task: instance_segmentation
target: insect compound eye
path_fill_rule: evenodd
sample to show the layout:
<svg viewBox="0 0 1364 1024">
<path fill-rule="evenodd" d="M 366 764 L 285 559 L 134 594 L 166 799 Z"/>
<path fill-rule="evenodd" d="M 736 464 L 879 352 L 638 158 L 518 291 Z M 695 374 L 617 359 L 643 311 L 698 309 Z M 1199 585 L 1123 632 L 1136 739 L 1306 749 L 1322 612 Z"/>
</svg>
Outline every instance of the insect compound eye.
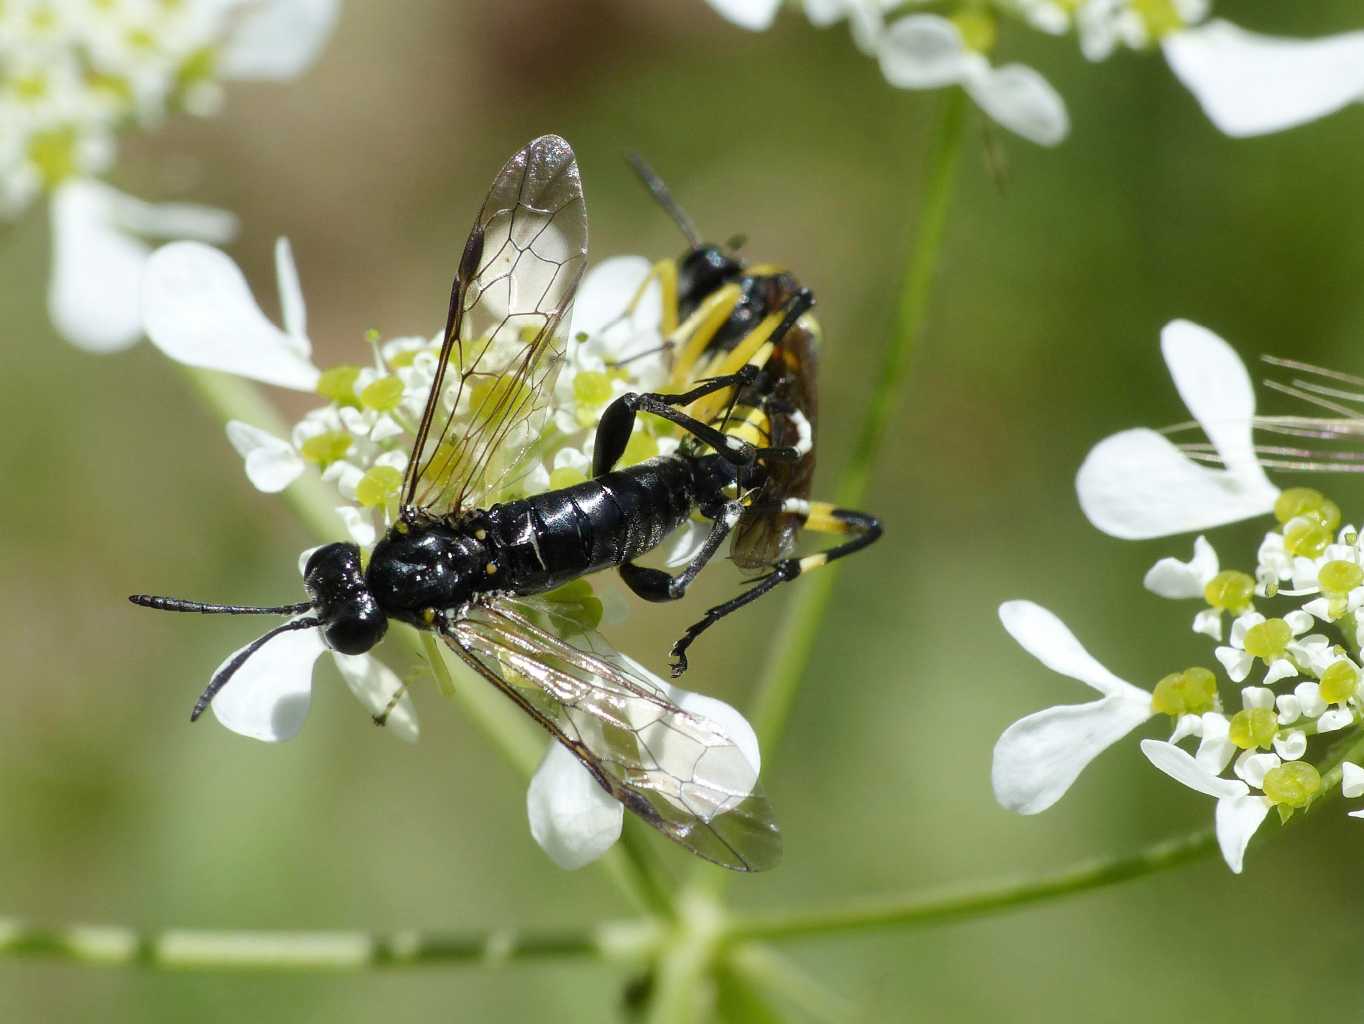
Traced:
<svg viewBox="0 0 1364 1024">
<path fill-rule="evenodd" d="M 678 268 L 678 282 L 679 310 L 689 312 L 709 295 L 742 270 L 742 264 L 727 255 L 715 245 L 704 245 L 690 251 L 680 260 Z"/>
<path fill-rule="evenodd" d="M 359 599 L 345 602 L 331 610 L 331 614 L 321 627 L 323 640 L 329 648 L 341 654 L 354 655 L 365 653 L 375 646 L 384 636 L 387 628 L 387 618 L 372 599 L 366 595 Z"/>
</svg>

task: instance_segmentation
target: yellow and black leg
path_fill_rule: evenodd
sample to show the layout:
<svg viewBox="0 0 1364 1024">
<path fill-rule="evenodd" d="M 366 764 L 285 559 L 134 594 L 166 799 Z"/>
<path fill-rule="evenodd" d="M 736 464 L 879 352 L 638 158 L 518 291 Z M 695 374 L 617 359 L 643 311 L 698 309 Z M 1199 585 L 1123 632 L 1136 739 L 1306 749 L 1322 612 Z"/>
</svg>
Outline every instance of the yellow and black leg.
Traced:
<svg viewBox="0 0 1364 1024">
<path fill-rule="evenodd" d="M 877 518 L 866 513 L 840 508 L 824 502 L 811 502 L 800 499 L 788 499 L 783 505 L 783 512 L 801 516 L 807 529 L 823 534 L 836 535 L 849 535 L 849 539 L 826 550 L 799 558 L 784 559 L 774 563 L 770 572 L 756 580 L 748 590 L 727 602 L 709 609 L 702 619 L 687 629 L 670 651 L 674 660 L 671 669 L 674 679 L 686 671 L 688 664 L 685 652 L 698 636 L 724 617 L 765 595 L 777 586 L 819 568 L 868 546 L 881 536 L 882 528 Z"/>
</svg>

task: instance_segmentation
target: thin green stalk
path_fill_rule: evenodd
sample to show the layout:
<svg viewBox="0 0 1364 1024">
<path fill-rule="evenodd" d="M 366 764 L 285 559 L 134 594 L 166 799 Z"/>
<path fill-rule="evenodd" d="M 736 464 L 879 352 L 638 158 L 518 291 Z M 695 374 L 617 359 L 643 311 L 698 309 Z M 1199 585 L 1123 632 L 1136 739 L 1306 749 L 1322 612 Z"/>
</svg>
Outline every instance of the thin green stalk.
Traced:
<svg viewBox="0 0 1364 1024">
<path fill-rule="evenodd" d="M 545 749 L 547 738 L 484 681 L 468 675 L 458 684 L 452 679 L 443 652 L 429 633 L 404 627 L 393 630 L 390 635 L 430 665 L 442 693 L 453 696 L 463 712 L 524 777 L 529 778 L 537 768 Z M 633 827 L 625 830 L 620 843 L 601 861 L 631 899 L 642 908 L 665 917 L 673 915 L 672 895 L 654 855 Z M 288 436 L 288 427 L 252 383 L 239 377 L 191 369 L 186 372 L 200 395 L 222 420 L 240 419 L 279 436 Z M 289 486 L 283 495 L 309 530 L 320 538 L 344 537 L 344 527 L 335 511 L 339 500 L 315 474 L 308 473 Z"/>
<path fill-rule="evenodd" d="M 1020 906 L 1045 901 L 1138 878 L 1187 863 L 1218 850 L 1214 831 L 1205 830 L 1160 842 L 1133 854 L 1093 860 L 1039 877 L 929 895 L 915 895 L 834 909 L 754 916 L 732 921 L 727 934 L 732 941 L 781 939 L 892 927 L 915 927 L 984 916 Z"/>
<path fill-rule="evenodd" d="M 948 91 L 917 220 L 915 240 L 903 276 L 893 333 L 883 352 L 874 387 L 850 459 L 835 491 L 836 505 L 858 508 L 865 496 L 872 471 L 907 378 L 911 355 L 919 342 L 926 319 L 956 178 L 965 121 L 965 97 L 961 90 Z M 758 737 L 765 763 L 771 764 L 805 669 L 837 576 L 837 562 L 799 582 L 772 648 L 772 655 L 758 688 L 750 718 Z"/>
<path fill-rule="evenodd" d="M 511 929 L 480 932 L 402 932 L 379 934 L 360 931 L 223 931 L 180 929 L 145 931 L 113 926 L 44 927 L 13 919 L 0 919 L 0 957 L 56 960 L 99 967 L 138 967 L 155 970 L 328 971 L 361 971 L 434 965 L 472 965 L 493 966 L 516 962 L 618 955 L 619 943 L 603 933 L 590 929 L 538 930 Z"/>
</svg>

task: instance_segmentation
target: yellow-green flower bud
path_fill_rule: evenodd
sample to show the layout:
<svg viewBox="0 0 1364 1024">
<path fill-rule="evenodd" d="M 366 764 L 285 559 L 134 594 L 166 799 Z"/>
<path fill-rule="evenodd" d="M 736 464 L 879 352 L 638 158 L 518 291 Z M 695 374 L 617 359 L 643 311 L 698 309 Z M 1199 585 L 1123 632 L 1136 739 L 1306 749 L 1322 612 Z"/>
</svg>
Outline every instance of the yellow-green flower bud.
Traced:
<svg viewBox="0 0 1364 1024">
<path fill-rule="evenodd" d="M 321 373 L 316 388 L 319 394 L 340 405 L 356 405 L 354 386 L 360 371 L 359 366 L 339 365 L 327 369 Z"/>
<path fill-rule="evenodd" d="M 1274 804 L 1292 808 L 1304 808 L 1322 790 L 1321 776 L 1315 767 L 1305 761 L 1291 761 L 1279 765 L 1266 772 L 1262 787 L 1265 794 Z"/>
<path fill-rule="evenodd" d="M 1255 583 L 1254 579 L 1246 573 L 1234 570 L 1227 570 L 1219 573 L 1210 580 L 1204 589 L 1204 597 L 1211 608 L 1239 614 L 1251 608 L 1254 595 Z"/>
<path fill-rule="evenodd" d="M 956 26 L 961 35 L 963 43 L 967 49 L 977 53 L 986 54 L 993 50 L 997 36 L 997 21 L 989 15 L 978 11 L 963 11 L 951 16 L 949 20 Z"/>
<path fill-rule="evenodd" d="M 1246 629 L 1243 645 L 1246 652 L 1268 663 L 1284 656 L 1287 644 L 1292 640 L 1292 631 L 1286 621 L 1280 618 L 1272 618 Z"/>
<path fill-rule="evenodd" d="M 1364 570 L 1356 563 L 1345 560 L 1333 560 L 1325 563 L 1318 572 L 1318 580 L 1322 592 L 1329 595 L 1345 595 L 1364 582 Z"/>
<path fill-rule="evenodd" d="M 1349 661 L 1341 660 L 1330 665 L 1323 673 L 1320 680 L 1319 694 L 1322 700 L 1330 704 L 1343 702 L 1354 696 L 1358 688 L 1359 672 Z"/>
<path fill-rule="evenodd" d="M 359 395 L 360 403 L 364 408 L 379 412 L 388 412 L 397 408 L 401 402 L 403 391 L 402 381 L 396 376 L 385 376 L 376 379 L 363 388 Z"/>
<path fill-rule="evenodd" d="M 1283 532 L 1285 549 L 1290 555 L 1312 558 L 1319 557 L 1333 540 L 1333 532 L 1323 524 L 1321 520 L 1312 515 L 1304 515 L 1291 520 L 1284 528 Z"/>
<path fill-rule="evenodd" d="M 1288 488 L 1281 492 L 1274 504 L 1273 511 L 1276 518 L 1281 524 L 1286 524 L 1293 519 L 1313 512 L 1320 508 L 1327 499 L 1319 492 L 1313 488 Z"/>
<path fill-rule="evenodd" d="M 1152 39 L 1158 40 L 1172 33 L 1188 26 L 1181 16 L 1174 0 L 1129 0 L 1130 9 L 1140 17 Z"/>
<path fill-rule="evenodd" d="M 356 485 L 356 499 L 361 506 L 370 508 L 382 506 L 391 499 L 396 497 L 404 475 L 396 468 L 385 465 L 375 465 L 368 469 Z"/>
<path fill-rule="evenodd" d="M 584 482 L 587 478 L 582 469 L 567 466 L 554 469 L 549 476 L 549 488 L 554 491 Z"/>
<path fill-rule="evenodd" d="M 1214 709 L 1217 695 L 1216 680 L 1212 672 L 1202 667 L 1192 667 L 1181 673 L 1173 673 L 1161 679 L 1153 690 L 1151 711 L 1176 717 L 1187 713 L 1200 714 Z"/>
<path fill-rule="evenodd" d="M 349 452 L 352 441 L 350 435 L 343 431 L 332 431 L 315 435 L 304 441 L 300 450 L 304 458 L 325 467 L 331 463 L 341 459 Z"/>
<path fill-rule="evenodd" d="M 1269 747 L 1277 733 L 1278 727 L 1277 717 L 1274 711 L 1268 708 L 1247 708 L 1237 713 L 1230 721 L 1228 737 L 1238 748 L 1249 749 L 1260 747 Z"/>
</svg>

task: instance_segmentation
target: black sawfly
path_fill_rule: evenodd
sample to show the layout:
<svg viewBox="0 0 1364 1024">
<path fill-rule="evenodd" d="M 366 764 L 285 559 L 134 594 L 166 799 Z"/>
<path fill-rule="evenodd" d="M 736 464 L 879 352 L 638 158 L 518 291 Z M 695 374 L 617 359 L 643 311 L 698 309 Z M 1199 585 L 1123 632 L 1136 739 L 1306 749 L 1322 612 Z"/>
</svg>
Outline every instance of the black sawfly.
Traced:
<svg viewBox="0 0 1364 1024">
<path fill-rule="evenodd" d="M 580 761 L 602 788 L 647 823 L 694 853 L 724 867 L 750 872 L 774 866 L 781 854 L 780 832 L 747 758 L 719 724 L 679 707 L 661 687 L 593 633 L 568 642 L 571 631 L 542 628 L 561 614 L 542 595 L 587 574 L 618 566 L 634 588 L 677 589 L 665 573 L 632 565 L 697 511 L 718 521 L 734 517 L 738 495 L 761 494 L 769 467 L 799 461 L 797 447 L 755 443 L 682 411 L 707 397 L 751 386 L 762 371 L 748 361 L 730 372 L 696 380 L 681 394 L 628 394 L 617 399 L 601 417 L 593 459 L 593 480 L 484 508 L 479 501 L 523 469 L 530 452 L 521 429 L 547 416 L 567 340 L 570 305 L 587 260 L 586 204 L 574 154 L 564 139 L 548 134 L 524 146 L 498 173 L 470 234 L 455 274 L 440 356 L 402 482 L 398 515 L 365 564 L 355 543 L 331 543 L 313 552 L 303 571 L 309 601 L 270 607 L 213 604 L 134 594 L 134 604 L 177 612 L 296 615 L 251 643 L 215 673 L 191 713 L 196 720 L 247 659 L 281 632 L 318 628 L 327 647 L 345 654 L 364 653 L 382 640 L 391 619 L 437 633 L 460 659 L 510 699 Z M 618 470 L 639 410 L 668 419 L 698 440 L 698 445 Z M 771 333 L 778 341 L 798 323 L 813 301 L 803 292 L 783 310 Z M 677 578 L 689 583 L 718 545 L 718 538 Z M 469 418 L 453 430 L 457 412 Z"/>
</svg>

